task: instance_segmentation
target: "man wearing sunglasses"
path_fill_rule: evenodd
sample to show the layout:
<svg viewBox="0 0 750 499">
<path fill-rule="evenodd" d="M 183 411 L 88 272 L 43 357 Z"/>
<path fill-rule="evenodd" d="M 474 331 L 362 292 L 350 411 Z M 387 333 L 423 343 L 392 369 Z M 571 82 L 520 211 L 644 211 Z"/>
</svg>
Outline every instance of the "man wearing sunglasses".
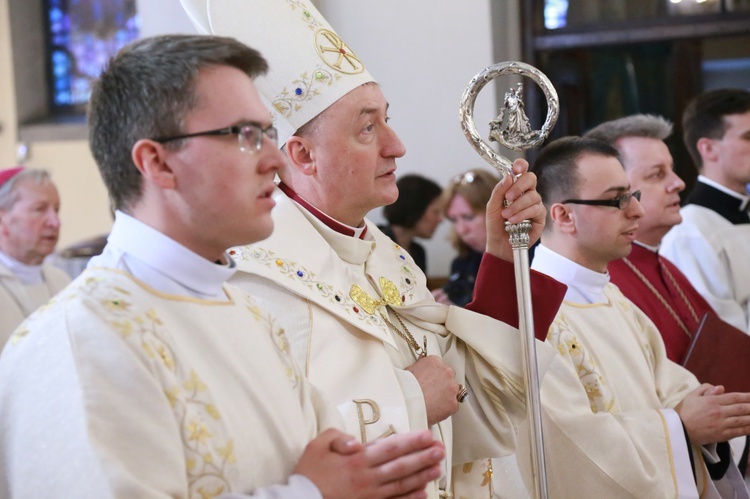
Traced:
<svg viewBox="0 0 750 499">
<path fill-rule="evenodd" d="M 548 211 L 548 220 L 531 267 L 568 285 L 565 300 L 546 338 L 559 354 L 542 382 L 541 395 L 550 489 L 555 491 L 555 497 L 748 497 L 743 480 L 732 460 L 726 439 L 750 433 L 750 393 L 723 393 L 723 388 L 699 383 L 692 374 L 666 357 L 663 340 L 653 323 L 608 280 L 607 264 L 629 254 L 643 214 L 639 191 L 633 191 L 615 149 L 600 141 L 570 136 L 551 143 L 542 150 L 532 169 L 537 174 L 539 190 Z"/>
</svg>

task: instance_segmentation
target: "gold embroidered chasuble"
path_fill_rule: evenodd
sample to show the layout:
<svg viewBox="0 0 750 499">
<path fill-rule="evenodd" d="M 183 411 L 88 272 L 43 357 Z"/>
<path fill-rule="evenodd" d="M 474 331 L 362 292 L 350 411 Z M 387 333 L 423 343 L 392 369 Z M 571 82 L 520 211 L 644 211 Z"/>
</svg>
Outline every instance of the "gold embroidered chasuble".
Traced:
<svg viewBox="0 0 750 499">
<path fill-rule="evenodd" d="M 49 497 L 51 489 L 65 497 L 214 497 L 227 493 L 250 493 L 258 487 L 285 483 L 307 443 L 332 422 L 339 422 L 338 414 L 326 414 L 289 353 L 289 345 L 283 331 L 249 296 L 230 285 L 223 286 L 229 301 L 210 301 L 163 294 L 116 270 L 88 269 L 75 282 L 18 328 L 4 352 L 0 369 L 0 461 L 7 474 L 0 477 L 0 496 L 29 497 Z"/>
<path fill-rule="evenodd" d="M 399 335 L 394 333 L 381 314 L 400 329 L 399 317 L 420 346 L 426 339 L 428 355 L 441 355 L 456 371 L 456 380 L 470 387 L 471 395 L 455 415 L 432 428 L 447 446 L 450 457 L 441 484 L 445 488 L 450 467 L 482 458 L 512 454 L 516 446 L 515 424 L 525 417 L 519 334 L 518 330 L 493 319 L 463 309 L 437 304 L 427 289 L 426 278 L 407 253 L 369 222 L 365 241 L 333 231 L 277 190 L 273 236 L 262 242 L 229 250 L 240 270 L 230 281 L 257 297 L 278 319 L 289 336 L 293 351 L 311 381 L 343 415 L 347 431 L 367 441 L 392 433 L 428 427 L 423 397 L 418 381 L 405 368 L 418 360 L 410 345 Z M 489 497 L 486 464 L 468 468 L 458 467 L 457 481 L 467 478 L 479 491 L 457 492 L 456 497 Z M 392 283 L 398 291 L 400 306 L 379 306 L 375 313 L 368 313 L 362 299 L 353 300 L 351 290 L 355 284 L 371 301 L 385 300 L 382 282 Z M 546 365 L 555 352 L 539 342 L 541 365 Z"/>
<path fill-rule="evenodd" d="M 663 342 L 658 332 L 646 315 L 625 298 L 616 286 L 608 283 L 604 289 L 608 304 L 581 304 L 565 301 L 550 329 L 547 341 L 558 350 L 559 356 L 549 369 L 543 381 L 541 392 L 549 488 L 556 498 L 604 497 L 611 498 L 658 498 L 681 497 L 734 497 L 727 483 L 717 485 L 711 482 L 699 448 L 692 449 L 697 471 L 697 492 L 691 475 L 686 483 L 675 474 L 675 462 L 682 453 L 687 460 L 683 442 L 671 441 L 662 409 L 672 408 L 699 384 L 693 375 L 667 358 Z M 738 497 L 748 497 L 744 490 Z M 731 467 L 728 475 L 737 471 Z"/>
</svg>

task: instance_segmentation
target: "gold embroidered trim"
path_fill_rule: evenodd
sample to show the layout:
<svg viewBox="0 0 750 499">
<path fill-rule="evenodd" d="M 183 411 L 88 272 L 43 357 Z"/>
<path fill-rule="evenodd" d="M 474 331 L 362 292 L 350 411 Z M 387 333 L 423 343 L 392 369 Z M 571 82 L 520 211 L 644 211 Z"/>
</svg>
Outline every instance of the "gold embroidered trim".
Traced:
<svg viewBox="0 0 750 499">
<path fill-rule="evenodd" d="M 348 315 L 355 314 L 356 318 L 363 321 L 369 325 L 375 325 L 383 329 L 387 328 L 379 316 L 366 313 L 361 306 L 357 309 L 354 302 L 342 291 L 338 290 L 332 285 L 317 279 L 316 275 L 305 267 L 297 265 L 289 260 L 278 257 L 273 251 L 257 247 L 233 248 L 231 256 L 237 260 L 249 261 L 254 260 L 269 268 L 276 270 L 282 275 L 300 283 L 307 288 L 317 293 L 321 298 L 325 299 L 330 303 L 336 305 Z"/>
<path fill-rule="evenodd" d="M 554 322 L 547 339 L 551 345 L 555 346 L 560 354 L 569 359 L 573 366 L 589 400 L 590 406 L 593 413 L 612 412 L 616 401 L 600 371 L 596 361 L 593 356 L 588 353 L 581 342 L 572 331 L 563 313 Z"/>
<path fill-rule="evenodd" d="M 136 352 L 140 351 L 151 364 L 154 375 L 164 387 L 164 392 L 179 427 L 188 478 L 189 493 L 207 497 L 213 497 L 231 489 L 229 477 L 237 471 L 233 439 L 226 432 L 219 409 L 214 405 L 211 390 L 196 371 L 183 365 L 169 341 L 169 331 L 156 309 L 131 300 L 131 293 L 98 277 L 90 277 L 83 282 L 79 289 L 80 294 L 88 296 L 107 311 L 105 322 Z"/>
<path fill-rule="evenodd" d="M 292 81 L 288 87 L 285 86 L 282 90 L 271 102 L 274 109 L 284 116 L 288 118 L 303 108 L 303 103 L 311 100 L 315 97 L 321 94 L 321 88 L 332 85 L 335 81 L 339 80 L 341 76 L 319 66 L 316 66 L 313 70 L 301 73 L 299 78 Z"/>
<path fill-rule="evenodd" d="M 297 8 L 302 9 L 302 14 L 301 19 L 310 29 L 314 29 L 322 25 L 316 18 L 312 16 L 312 13 L 308 10 L 306 5 L 302 1 L 298 0 L 287 0 L 287 3 L 292 10 L 296 10 Z"/>
<path fill-rule="evenodd" d="M 222 285 L 222 291 L 226 297 L 227 301 L 204 299 L 187 296 L 171 294 L 159 291 L 146 283 L 138 279 L 130 273 L 118 269 L 103 267 L 90 267 L 85 269 L 83 275 L 85 275 L 89 270 L 93 270 L 118 274 L 124 276 L 149 293 L 164 299 L 172 301 L 181 302 L 198 303 L 204 305 L 216 305 L 221 306 L 234 305 L 234 301 L 231 295 L 227 292 L 226 288 Z M 102 277 L 88 277 L 91 279 L 102 280 Z"/>
</svg>

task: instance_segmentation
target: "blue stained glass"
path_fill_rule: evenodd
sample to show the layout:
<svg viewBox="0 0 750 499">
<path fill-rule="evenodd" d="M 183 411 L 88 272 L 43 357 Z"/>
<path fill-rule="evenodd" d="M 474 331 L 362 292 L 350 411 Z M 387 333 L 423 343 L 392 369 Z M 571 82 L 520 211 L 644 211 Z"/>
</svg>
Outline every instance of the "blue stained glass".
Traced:
<svg viewBox="0 0 750 499">
<path fill-rule="evenodd" d="M 568 0 L 545 0 L 544 5 L 544 20 L 545 28 L 550 29 L 556 29 L 565 27 L 567 23 Z"/>
<path fill-rule="evenodd" d="M 51 77 L 51 101 L 62 110 L 66 106 L 80 106 L 86 103 L 89 97 L 91 86 L 108 60 L 121 48 L 139 37 L 140 23 L 136 10 L 136 0 L 47 0 L 48 38 L 51 44 L 48 54 L 48 64 Z"/>
</svg>

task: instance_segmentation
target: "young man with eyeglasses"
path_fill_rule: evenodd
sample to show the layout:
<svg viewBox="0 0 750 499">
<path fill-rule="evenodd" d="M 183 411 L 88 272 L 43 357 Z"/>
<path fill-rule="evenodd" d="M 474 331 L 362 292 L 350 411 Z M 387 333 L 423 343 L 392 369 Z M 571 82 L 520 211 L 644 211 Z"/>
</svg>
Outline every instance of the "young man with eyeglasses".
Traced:
<svg viewBox="0 0 750 499">
<path fill-rule="evenodd" d="M 608 280 L 607 264 L 629 254 L 644 212 L 613 147 L 596 140 L 577 137 L 566 137 L 552 142 L 543 149 L 531 170 L 538 176 L 538 187 L 548 211 L 548 220 L 531 267 L 569 286 L 564 302 L 545 340 L 559 351 L 555 362 L 542 381 L 541 396 L 550 490 L 555 490 L 555 497 L 749 497 L 743 481 L 732 460 L 727 439 L 750 433 L 750 393 L 723 393 L 723 388 L 699 383 L 692 374 L 666 357 L 663 340 L 653 323 Z"/>
<path fill-rule="evenodd" d="M 365 446 L 330 426 L 340 426 L 339 415 L 314 392 L 291 357 L 287 336 L 274 317 L 260 308 L 252 297 L 225 282 L 237 269 L 226 249 L 262 239 L 272 233 L 273 177 L 284 163 L 267 108 L 261 102 L 253 79 L 268 69 L 260 53 L 230 38 L 172 35 L 136 41 L 111 60 L 93 89 L 89 109 L 90 145 L 117 214 L 106 248 L 72 284 L 18 328 L 0 358 L 0 497 L 26 498 L 54 497 L 99 498 L 227 497 L 288 498 L 426 497 L 425 485 L 438 477 L 445 450 L 428 432 L 405 433 Z"/>
<path fill-rule="evenodd" d="M 683 220 L 680 214 L 680 193 L 685 187 L 683 180 L 675 173 L 672 156 L 664 141 L 672 132 L 672 124 L 660 116 L 637 114 L 602 123 L 588 132 L 585 137 L 602 141 L 616 148 L 632 189 L 641 189 L 643 198 L 640 202 L 644 210 L 630 254 L 608 264 L 611 281 L 654 322 L 664 341 L 668 358 L 681 364 L 705 313 L 713 311 L 711 307 L 676 266 L 660 254 L 660 244 L 665 234 Z"/>
</svg>

